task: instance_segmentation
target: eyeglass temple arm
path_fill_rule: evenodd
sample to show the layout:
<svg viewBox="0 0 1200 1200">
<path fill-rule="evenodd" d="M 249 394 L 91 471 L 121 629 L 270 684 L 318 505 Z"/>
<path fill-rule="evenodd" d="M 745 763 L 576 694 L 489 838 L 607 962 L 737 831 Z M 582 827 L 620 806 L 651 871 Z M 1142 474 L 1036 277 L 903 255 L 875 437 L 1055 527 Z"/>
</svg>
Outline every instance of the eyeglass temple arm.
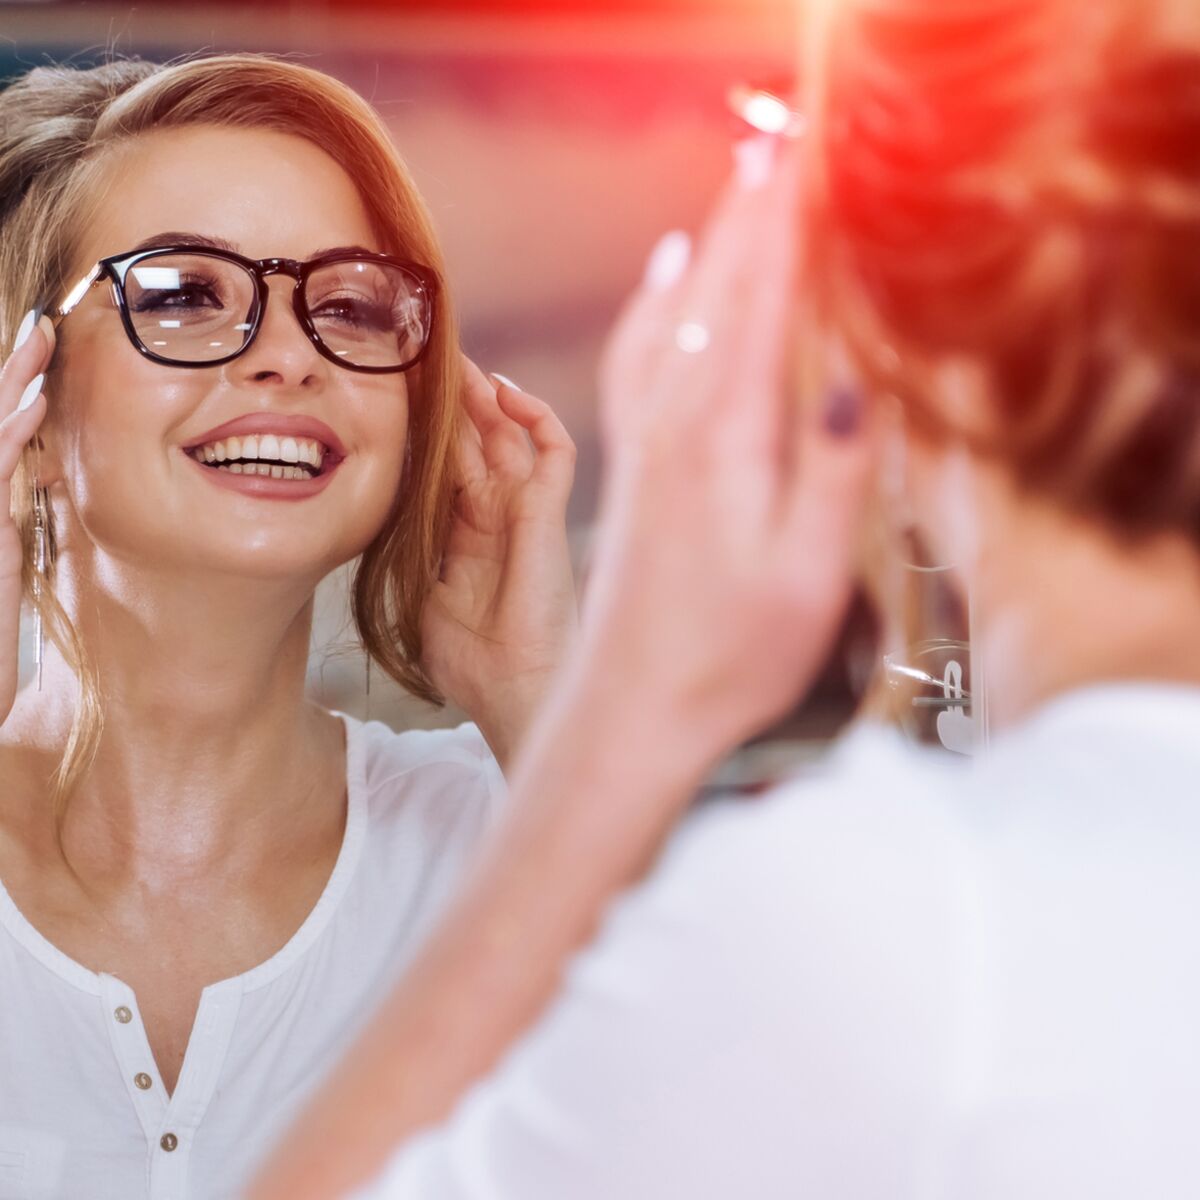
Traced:
<svg viewBox="0 0 1200 1200">
<path fill-rule="evenodd" d="M 74 285 L 60 305 L 53 309 L 50 315 L 52 320 L 56 324 L 64 318 L 79 304 L 90 289 L 100 280 L 103 270 L 103 264 L 97 263 L 87 274 Z"/>
</svg>

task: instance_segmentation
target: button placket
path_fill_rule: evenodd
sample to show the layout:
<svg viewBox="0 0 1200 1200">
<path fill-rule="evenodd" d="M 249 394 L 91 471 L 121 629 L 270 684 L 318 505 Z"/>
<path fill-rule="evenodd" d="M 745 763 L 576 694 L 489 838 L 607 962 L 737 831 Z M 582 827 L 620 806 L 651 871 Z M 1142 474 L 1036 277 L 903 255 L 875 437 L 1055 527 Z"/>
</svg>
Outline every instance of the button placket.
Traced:
<svg viewBox="0 0 1200 1200">
<path fill-rule="evenodd" d="M 149 1146 L 157 1147 L 165 1111 L 165 1090 L 158 1086 L 157 1070 L 132 989 L 113 976 L 101 975 L 102 1001 L 111 1042 L 117 1065 Z"/>
<path fill-rule="evenodd" d="M 204 989 L 175 1090 L 164 1110 L 156 1135 L 158 1140 L 150 1159 L 150 1200 L 186 1200 L 191 1149 L 213 1094 L 227 1055 L 241 1001 L 241 980 L 236 978 L 212 985 Z"/>
</svg>

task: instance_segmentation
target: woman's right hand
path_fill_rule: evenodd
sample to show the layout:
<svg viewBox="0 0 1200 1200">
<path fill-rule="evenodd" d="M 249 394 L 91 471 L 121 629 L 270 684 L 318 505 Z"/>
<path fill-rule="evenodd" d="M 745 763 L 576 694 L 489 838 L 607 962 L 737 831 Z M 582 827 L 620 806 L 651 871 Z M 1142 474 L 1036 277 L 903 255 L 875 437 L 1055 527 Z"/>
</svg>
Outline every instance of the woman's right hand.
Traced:
<svg viewBox="0 0 1200 1200">
<path fill-rule="evenodd" d="M 873 421 L 835 349 L 829 350 L 819 394 L 798 395 L 789 371 L 796 348 L 800 159 L 794 148 L 754 142 L 701 240 L 694 260 L 679 272 L 688 247 L 677 234 L 674 269 L 664 272 L 663 243 L 611 340 L 601 381 L 607 470 L 605 493 L 584 607 L 582 675 L 606 675 L 636 713 L 664 737 L 711 762 L 788 710 L 809 689 L 835 640 L 854 584 L 857 532 L 875 463 Z"/>
<path fill-rule="evenodd" d="M 6 719 L 13 705 L 17 688 L 23 551 L 19 531 L 10 511 L 11 480 L 24 448 L 40 427 L 47 411 L 47 401 L 41 390 L 41 377 L 53 353 L 54 331 L 50 320 L 42 317 L 24 342 L 14 350 L 0 370 L 0 724 Z"/>
</svg>

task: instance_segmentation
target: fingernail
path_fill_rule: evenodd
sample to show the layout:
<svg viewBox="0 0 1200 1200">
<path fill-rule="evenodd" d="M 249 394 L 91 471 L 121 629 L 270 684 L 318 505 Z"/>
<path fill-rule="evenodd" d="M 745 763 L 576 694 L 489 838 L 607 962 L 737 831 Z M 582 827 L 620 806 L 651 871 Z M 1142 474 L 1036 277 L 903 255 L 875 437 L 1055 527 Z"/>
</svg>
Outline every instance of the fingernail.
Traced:
<svg viewBox="0 0 1200 1200">
<path fill-rule="evenodd" d="M 518 391 L 523 391 L 514 381 L 498 372 L 491 372 L 489 378 Z"/>
<path fill-rule="evenodd" d="M 691 240 L 687 233 L 680 230 L 674 230 L 663 235 L 655 245 L 648 258 L 643 281 L 647 288 L 654 291 L 665 291 L 674 285 L 683 275 L 688 265 L 691 253 Z"/>
<path fill-rule="evenodd" d="M 41 309 L 36 307 L 28 311 L 21 322 L 15 337 L 13 347 L 13 352 L 17 351 L 28 339 L 41 316 Z"/>
<path fill-rule="evenodd" d="M 32 406 L 40 392 L 44 381 L 44 374 L 39 374 L 31 380 L 20 397 L 17 407 L 17 411 L 25 410 Z"/>
<path fill-rule="evenodd" d="M 834 386 L 827 394 L 825 406 L 824 422 L 827 432 L 836 437 L 849 437 L 856 433 L 861 421 L 863 406 L 862 394 L 858 389 L 848 386 Z"/>
<path fill-rule="evenodd" d="M 747 191 L 760 189 L 770 180 L 774 167 L 778 143 L 778 138 L 768 134 L 760 134 L 735 143 L 733 147 L 735 178 L 739 187 Z"/>
</svg>

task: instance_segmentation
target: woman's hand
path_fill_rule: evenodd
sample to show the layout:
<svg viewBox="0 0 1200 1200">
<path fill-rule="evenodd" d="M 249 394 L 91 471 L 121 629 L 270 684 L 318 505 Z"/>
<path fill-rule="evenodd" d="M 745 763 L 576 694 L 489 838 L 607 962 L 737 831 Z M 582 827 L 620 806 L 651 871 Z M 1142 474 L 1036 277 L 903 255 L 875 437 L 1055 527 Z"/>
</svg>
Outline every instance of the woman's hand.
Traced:
<svg viewBox="0 0 1200 1200">
<path fill-rule="evenodd" d="M 641 290 L 632 298 L 613 336 L 602 373 L 602 416 L 608 464 L 601 519 L 584 610 L 584 653 L 574 677 L 607 677 L 614 688 L 623 677 L 629 701 L 676 745 L 685 736 L 691 753 L 711 762 L 788 710 L 808 689 L 831 649 L 852 589 L 858 525 L 874 458 L 867 414 L 835 347 L 800 379 L 797 283 L 799 159 L 796 149 L 762 140 L 751 144 L 688 269 L 684 235 L 660 244 Z"/>
<path fill-rule="evenodd" d="M 477 722 L 500 762 L 508 762 L 575 636 L 577 612 L 565 523 L 566 505 L 574 477 L 574 445 L 549 405 L 503 381 L 494 386 L 469 359 L 465 361 L 463 400 L 467 417 L 460 445 L 461 480 L 440 578 L 433 588 L 423 614 L 424 663 L 434 684 Z"/>
<path fill-rule="evenodd" d="M 28 335 L 24 343 L 16 348 L 0 370 L 0 724 L 6 719 L 12 707 L 17 688 L 23 551 L 19 531 L 11 516 L 9 499 L 12 478 L 24 448 L 40 427 L 47 411 L 47 401 L 41 392 L 42 374 L 52 354 L 54 335 L 50 322 L 43 317 L 32 329 L 23 329 Z"/>
</svg>

